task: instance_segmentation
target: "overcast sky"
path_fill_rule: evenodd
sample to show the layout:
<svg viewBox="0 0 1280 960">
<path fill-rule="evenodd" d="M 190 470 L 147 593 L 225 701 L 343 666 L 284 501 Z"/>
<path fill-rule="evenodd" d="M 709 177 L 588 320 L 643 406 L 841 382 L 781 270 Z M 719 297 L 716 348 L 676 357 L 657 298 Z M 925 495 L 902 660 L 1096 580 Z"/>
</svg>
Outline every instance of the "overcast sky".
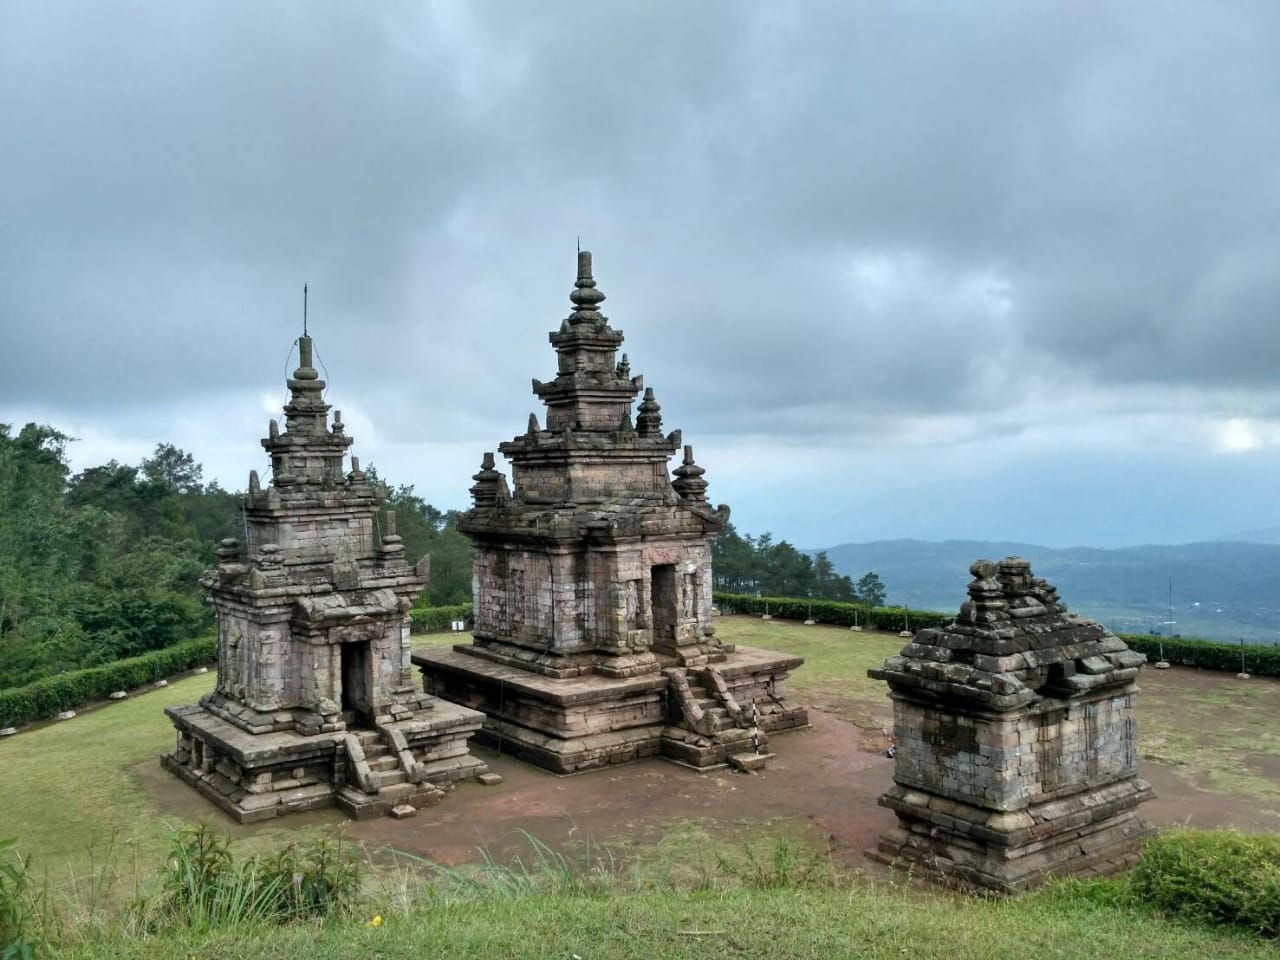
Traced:
<svg viewBox="0 0 1280 960">
<path fill-rule="evenodd" d="M 711 500 L 730 503 L 738 528 L 811 547 L 894 537 L 1002 539 L 1098 546 L 1205 539 L 1280 521 L 1280 2 L 835 2 L 564 3 L 4 2 L 0 15 L 0 422 L 46 421 L 72 434 L 74 467 L 141 459 L 163 440 L 189 450 L 222 485 L 238 490 L 265 459 L 258 442 L 283 401 L 306 281 L 316 346 L 360 457 L 441 507 L 463 507 L 482 453 L 521 431 L 536 408 L 529 381 L 555 375 L 547 335 L 568 312 L 577 237 L 592 251 L 611 324 L 625 332 L 630 359 L 708 471 Z"/>
</svg>

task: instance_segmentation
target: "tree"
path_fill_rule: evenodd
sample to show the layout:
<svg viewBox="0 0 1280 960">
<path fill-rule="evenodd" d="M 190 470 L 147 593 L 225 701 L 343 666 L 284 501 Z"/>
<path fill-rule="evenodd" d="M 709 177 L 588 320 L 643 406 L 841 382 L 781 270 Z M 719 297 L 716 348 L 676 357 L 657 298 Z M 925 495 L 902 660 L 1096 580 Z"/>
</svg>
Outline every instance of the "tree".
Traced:
<svg viewBox="0 0 1280 960">
<path fill-rule="evenodd" d="M 886 591 L 882 579 L 874 572 L 869 570 L 857 583 L 855 590 L 857 601 L 873 607 L 884 606 L 886 599 Z"/>
<path fill-rule="evenodd" d="M 140 472 L 146 480 L 180 494 L 199 492 L 201 488 L 202 466 L 194 461 L 193 456 L 168 443 L 158 443 L 152 457 L 144 459 L 140 465 Z"/>
</svg>

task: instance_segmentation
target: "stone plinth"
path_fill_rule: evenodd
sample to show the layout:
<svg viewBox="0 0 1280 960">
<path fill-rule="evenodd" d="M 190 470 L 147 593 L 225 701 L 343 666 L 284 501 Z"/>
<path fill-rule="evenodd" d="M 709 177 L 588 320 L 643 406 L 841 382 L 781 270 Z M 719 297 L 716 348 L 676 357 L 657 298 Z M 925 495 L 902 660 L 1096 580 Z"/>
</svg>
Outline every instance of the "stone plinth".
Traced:
<svg viewBox="0 0 1280 960">
<path fill-rule="evenodd" d="M 312 342 L 306 335 L 299 340 L 300 364 L 290 381 L 285 430 L 273 421 L 262 443 L 272 462 L 272 484 L 264 490 L 253 471 L 244 505 L 247 544 L 228 539 L 219 546 L 219 565 L 202 579 L 218 617 L 218 676 L 216 689 L 196 704 L 168 708 L 178 736 L 174 751 L 162 757 L 164 765 L 242 823 L 337 803 L 358 818 L 380 814 L 407 803 L 417 806 L 437 800 L 456 779 L 485 772 L 484 764 L 467 753 L 467 738 L 481 726 L 482 714 L 416 692 L 410 659 L 409 608 L 426 583 L 427 566 L 409 567 L 390 513 L 381 537 L 375 536 L 381 492 L 373 488 L 353 457 L 350 472 L 343 474 L 345 452 L 352 442 L 337 411 L 330 424 L 321 381 L 312 365 Z"/>
<path fill-rule="evenodd" d="M 1145 659 L 1097 623 L 1067 612 L 1050 584 L 1032 576 L 1027 561 L 1009 557 L 1000 564 L 980 560 L 971 567 L 970 597 L 953 623 L 944 628 L 919 631 L 901 653 L 868 674 L 889 683 L 894 704 L 895 752 L 894 786 L 880 801 L 898 815 L 898 827 L 880 839 L 880 858 L 924 870 L 964 884 L 1004 891 L 1026 888 L 1051 875 L 1108 873 L 1133 864 L 1148 826 L 1136 816 L 1137 805 L 1153 795 L 1148 783 L 1137 777 L 1133 705 L 1138 671 Z"/>
<path fill-rule="evenodd" d="M 549 338 L 559 360 L 556 380 L 532 384 L 546 408 L 546 428 L 531 414 L 526 432 L 498 447 L 511 462 L 514 491 L 487 453 L 471 490 L 474 504 L 457 525 L 474 543 L 474 627 L 472 643 L 415 655 L 429 693 L 485 712 L 482 739 L 559 773 L 569 773 L 656 754 L 698 766 L 726 763 L 730 753 L 766 753 L 768 733 L 807 724 L 806 713 L 785 698 L 785 678 L 801 658 L 724 645 L 716 637 L 712 616 L 711 544 L 730 511 L 706 503 L 704 472 L 686 446 L 682 463 L 669 474 L 667 461 L 682 447 L 680 432 L 662 433 L 661 406 L 617 350 L 624 338 L 597 309 L 604 298 L 591 275 L 590 253 L 582 253 L 569 316 Z"/>
</svg>

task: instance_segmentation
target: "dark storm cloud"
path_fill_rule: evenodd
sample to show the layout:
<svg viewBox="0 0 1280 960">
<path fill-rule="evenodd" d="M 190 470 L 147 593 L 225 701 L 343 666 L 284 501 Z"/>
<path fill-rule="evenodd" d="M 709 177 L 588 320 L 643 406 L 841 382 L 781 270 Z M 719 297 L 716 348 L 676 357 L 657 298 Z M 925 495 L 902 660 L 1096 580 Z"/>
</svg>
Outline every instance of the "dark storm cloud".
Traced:
<svg viewBox="0 0 1280 960">
<path fill-rule="evenodd" d="M 313 282 L 320 343 L 335 382 L 397 440 L 496 440 L 522 429 L 530 377 L 553 373 L 545 336 L 566 310 L 575 235 L 595 250 L 608 311 L 675 425 L 711 432 L 801 436 L 813 442 L 881 435 L 902 417 L 1006 414 L 1000 430 L 1018 430 L 1022 397 L 1064 389 L 1108 391 L 1111 381 L 1203 390 L 1274 410 L 1280 263 L 1280 8 L 1270 3 L 1166 4 L 848 3 L 692 4 L 29 4 L 7 8 L 0 52 L 0 151 L 0 312 L 6 326 L 0 404 L 126 411 L 234 390 L 276 390 L 303 279 Z"/>
</svg>

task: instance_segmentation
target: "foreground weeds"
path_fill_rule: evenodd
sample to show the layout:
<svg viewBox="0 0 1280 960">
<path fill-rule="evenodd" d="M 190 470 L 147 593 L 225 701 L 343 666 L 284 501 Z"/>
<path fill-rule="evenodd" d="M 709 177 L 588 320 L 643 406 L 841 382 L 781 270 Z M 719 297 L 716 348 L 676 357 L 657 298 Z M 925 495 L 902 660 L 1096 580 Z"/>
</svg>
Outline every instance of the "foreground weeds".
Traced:
<svg viewBox="0 0 1280 960">
<path fill-rule="evenodd" d="M 132 904 L 84 926 L 61 925 L 61 938 L 45 938 L 48 903 L 32 897 L 23 862 L 12 860 L 0 883 L 0 917 L 23 938 L 3 960 L 53 955 L 73 957 L 238 956 L 347 960 L 358 955 L 391 958 L 571 957 L 658 960 L 696 955 L 750 958 L 851 957 L 926 960 L 1022 960 L 1036 958 L 1274 957 L 1274 944 L 1257 935 L 1264 927 L 1213 924 L 1233 917 L 1187 910 L 1154 891 L 1213 888 L 1197 870 L 1223 871 L 1222 889 L 1239 885 L 1240 901 L 1256 902 L 1273 879 L 1275 837 L 1245 838 L 1174 832 L 1152 840 L 1145 869 L 1119 879 L 1055 882 L 1038 892 L 1013 898 L 966 896 L 924 885 L 901 873 L 870 876 L 839 871 L 823 850 L 792 835 L 714 847 L 696 832 L 682 834 L 681 851 L 700 850 L 697 870 L 658 848 L 658 863 L 589 844 L 563 852 L 525 833 L 526 852 L 502 862 L 484 851 L 478 864 L 449 868 L 404 852 L 362 879 L 352 848 L 334 839 L 239 859 L 226 838 L 203 827 L 173 834 L 168 860 Z M 1207 865 L 1188 851 L 1199 843 L 1214 851 Z M 1228 863 L 1240 841 L 1249 848 L 1236 867 Z"/>
</svg>

